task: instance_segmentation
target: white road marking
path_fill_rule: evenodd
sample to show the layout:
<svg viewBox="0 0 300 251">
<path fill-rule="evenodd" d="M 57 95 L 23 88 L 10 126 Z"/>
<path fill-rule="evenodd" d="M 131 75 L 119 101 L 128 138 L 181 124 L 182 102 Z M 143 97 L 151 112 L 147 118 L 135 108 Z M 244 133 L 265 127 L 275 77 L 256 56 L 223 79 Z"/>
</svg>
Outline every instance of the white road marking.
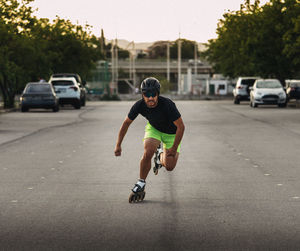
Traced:
<svg viewBox="0 0 300 251">
<path fill-rule="evenodd" d="M 51 170 L 55 170 L 55 168 L 51 168 Z"/>
<path fill-rule="evenodd" d="M 270 176 L 271 175 L 267 173 L 263 174 L 266 176 Z"/>
<path fill-rule="evenodd" d="M 60 164 L 64 163 L 62 162 L 64 161 L 59 161 Z"/>
<path fill-rule="evenodd" d="M 257 165 L 253 165 L 253 167 L 258 168 L 256 167 L 260 167 Z"/>
<path fill-rule="evenodd" d="M 41 179 L 45 179 L 46 178 L 42 176 Z"/>
<path fill-rule="evenodd" d="M 300 199 L 300 197 L 296 196 L 294 197 L 292 198 L 294 199 Z"/>
<path fill-rule="evenodd" d="M 19 202 L 17 201 L 19 200 L 13 200 L 10 202 L 15 203 Z"/>
<path fill-rule="evenodd" d="M 244 160 L 248 161 L 251 160 L 247 158 Z"/>
<path fill-rule="evenodd" d="M 33 187 L 29 187 L 28 190 L 33 190 Z"/>
<path fill-rule="evenodd" d="M 276 185 L 278 186 L 282 186 L 284 185 L 280 183 L 278 184 Z"/>
</svg>

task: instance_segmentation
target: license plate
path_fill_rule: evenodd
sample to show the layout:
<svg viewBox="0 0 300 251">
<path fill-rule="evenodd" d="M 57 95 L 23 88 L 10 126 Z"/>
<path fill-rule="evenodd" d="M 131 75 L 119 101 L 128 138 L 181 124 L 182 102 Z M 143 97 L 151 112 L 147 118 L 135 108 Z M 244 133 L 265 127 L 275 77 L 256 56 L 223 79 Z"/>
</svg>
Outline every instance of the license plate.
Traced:
<svg viewBox="0 0 300 251">
<path fill-rule="evenodd" d="M 65 93 L 66 91 L 66 89 L 64 88 L 60 88 L 57 90 L 61 93 Z"/>
</svg>

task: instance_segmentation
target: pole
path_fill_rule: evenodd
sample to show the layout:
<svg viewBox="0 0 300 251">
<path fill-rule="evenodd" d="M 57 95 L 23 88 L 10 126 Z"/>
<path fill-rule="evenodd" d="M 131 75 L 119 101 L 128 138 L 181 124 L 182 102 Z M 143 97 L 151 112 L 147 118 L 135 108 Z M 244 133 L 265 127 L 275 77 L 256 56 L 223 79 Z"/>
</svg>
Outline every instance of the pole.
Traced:
<svg viewBox="0 0 300 251">
<path fill-rule="evenodd" d="M 136 75 L 135 60 L 135 44 L 133 40 L 132 44 L 133 48 L 133 54 L 132 52 L 133 56 L 132 54 L 133 58 L 133 85 L 136 86 L 135 83 L 136 85 Z"/>
<path fill-rule="evenodd" d="M 194 46 L 194 74 L 196 79 L 197 77 L 197 60 L 198 62 L 197 55 L 198 49 L 196 40 Z"/>
<path fill-rule="evenodd" d="M 178 94 L 181 94 L 181 40 L 179 36 L 178 43 Z"/>
<path fill-rule="evenodd" d="M 115 79 L 116 77 L 115 82 L 116 95 L 117 93 L 118 95 L 118 41 L 116 37 L 115 42 Z"/>
<path fill-rule="evenodd" d="M 169 83 L 170 81 L 170 43 L 168 40 L 167 45 L 167 79 Z"/>
<path fill-rule="evenodd" d="M 111 72 L 112 76 L 111 81 L 109 88 L 109 93 L 110 91 L 109 95 L 111 95 L 111 93 L 115 80 L 115 71 L 114 67 L 115 69 L 114 64 L 115 64 L 114 59 L 114 42 L 112 39 L 111 46 Z"/>
</svg>

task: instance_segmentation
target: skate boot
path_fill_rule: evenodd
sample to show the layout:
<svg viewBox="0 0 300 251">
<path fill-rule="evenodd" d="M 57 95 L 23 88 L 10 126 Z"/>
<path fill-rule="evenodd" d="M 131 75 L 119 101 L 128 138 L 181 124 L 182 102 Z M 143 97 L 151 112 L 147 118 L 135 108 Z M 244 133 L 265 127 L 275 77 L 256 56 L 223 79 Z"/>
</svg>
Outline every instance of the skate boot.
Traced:
<svg viewBox="0 0 300 251">
<path fill-rule="evenodd" d="M 160 146 L 162 145 L 159 145 L 156 152 L 155 153 L 154 160 L 154 164 L 153 171 L 156 176 L 158 173 L 158 171 L 162 166 L 160 159 L 161 154 L 163 151 L 162 147 Z"/>
<path fill-rule="evenodd" d="M 132 190 L 132 192 L 129 197 L 129 203 L 143 201 L 143 200 L 145 196 L 145 187 L 146 183 L 145 180 L 141 179 L 139 179 L 137 183 L 134 186 Z"/>
</svg>

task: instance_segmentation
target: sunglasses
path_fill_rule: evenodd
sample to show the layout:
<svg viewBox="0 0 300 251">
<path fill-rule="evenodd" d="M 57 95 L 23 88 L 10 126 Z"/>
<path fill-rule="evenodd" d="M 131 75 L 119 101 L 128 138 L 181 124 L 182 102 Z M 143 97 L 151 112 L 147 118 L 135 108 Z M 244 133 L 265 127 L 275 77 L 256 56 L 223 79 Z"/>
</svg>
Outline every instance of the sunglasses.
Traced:
<svg viewBox="0 0 300 251">
<path fill-rule="evenodd" d="M 152 97 L 156 97 L 157 95 L 157 93 L 155 92 L 148 92 L 150 91 L 146 92 L 143 93 L 145 97 L 149 98 Z"/>
</svg>

